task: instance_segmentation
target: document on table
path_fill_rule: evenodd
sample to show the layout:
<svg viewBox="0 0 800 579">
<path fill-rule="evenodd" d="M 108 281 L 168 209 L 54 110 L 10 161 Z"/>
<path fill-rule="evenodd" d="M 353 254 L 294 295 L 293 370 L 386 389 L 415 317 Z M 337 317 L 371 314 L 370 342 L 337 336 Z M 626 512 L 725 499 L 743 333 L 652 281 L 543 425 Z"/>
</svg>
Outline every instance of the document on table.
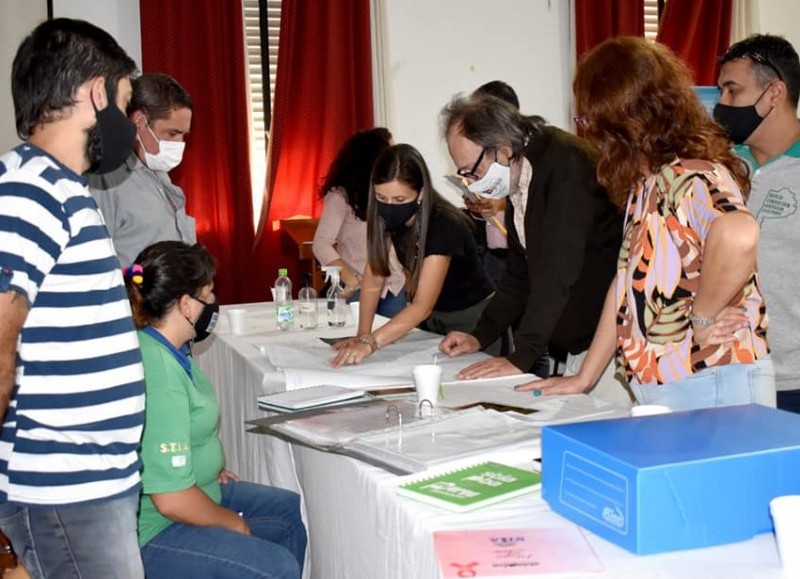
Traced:
<svg viewBox="0 0 800 579">
<path fill-rule="evenodd" d="M 409 473 L 420 472 L 436 465 L 486 453 L 499 448 L 520 444 L 527 444 L 540 438 L 540 432 L 538 427 L 496 411 L 476 407 L 398 428 L 391 428 L 384 431 L 359 437 L 345 444 L 346 453 L 396 472 Z"/>
<path fill-rule="evenodd" d="M 619 407 L 605 400 L 587 395 L 544 396 L 535 406 L 540 412 L 524 417 L 524 419 L 541 426 L 549 424 L 558 424 L 590 420 L 625 417 L 629 416 L 629 411 Z"/>
<path fill-rule="evenodd" d="M 604 568 L 580 529 L 574 525 L 546 528 L 434 531 L 434 543 L 442 579 L 455 579 L 461 577 L 515 577 L 520 579 L 559 573 L 602 573 Z"/>
<path fill-rule="evenodd" d="M 282 422 L 271 426 L 271 430 L 278 432 L 291 439 L 325 450 L 338 451 L 360 435 L 383 431 L 389 427 L 397 426 L 406 427 L 420 420 L 417 404 L 411 401 L 387 401 L 382 404 L 374 400 L 367 404 L 359 404 L 328 409 L 312 415 Z M 443 413 L 450 412 L 442 409 Z M 257 425 L 258 421 L 251 422 Z"/>
<path fill-rule="evenodd" d="M 268 343 L 255 345 L 274 367 L 284 372 L 287 390 L 322 384 L 332 384 L 356 388 L 373 386 L 404 385 L 412 384 L 411 370 L 414 365 L 433 363 L 434 359 L 443 367 L 442 382 L 455 381 L 457 373 L 465 366 L 488 357 L 483 352 L 450 359 L 439 352 L 438 347 L 441 337 L 425 332 L 412 332 L 399 341 L 377 351 L 357 365 L 333 369 L 329 363 L 334 354 L 330 346 L 319 340 L 314 343 L 285 345 Z"/>
<path fill-rule="evenodd" d="M 532 391 L 520 392 L 514 391 L 514 386 L 538 379 L 533 375 L 525 374 L 496 378 L 457 382 L 444 385 L 444 396 L 440 401 L 440 405 L 452 408 L 461 408 L 476 402 L 485 402 L 508 406 L 535 409 L 536 413 L 526 415 L 524 419 L 540 426 L 544 425 L 607 418 L 627 417 L 630 412 L 607 401 L 585 394 L 573 395 L 533 396 Z"/>
<path fill-rule="evenodd" d="M 301 410 L 309 408 L 330 405 L 354 399 L 363 397 L 362 393 L 344 387 L 332 385 L 321 385 L 283 392 L 258 397 L 258 403 L 261 408 L 283 412 Z"/>
</svg>

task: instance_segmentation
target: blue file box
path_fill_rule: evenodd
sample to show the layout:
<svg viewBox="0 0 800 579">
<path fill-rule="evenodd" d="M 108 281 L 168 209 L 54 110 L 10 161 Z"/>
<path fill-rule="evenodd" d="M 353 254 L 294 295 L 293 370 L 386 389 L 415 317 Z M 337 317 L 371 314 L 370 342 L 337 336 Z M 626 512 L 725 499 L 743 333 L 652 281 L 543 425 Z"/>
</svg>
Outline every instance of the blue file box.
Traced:
<svg viewBox="0 0 800 579">
<path fill-rule="evenodd" d="M 649 416 L 544 427 L 542 431 L 542 495 L 553 510 L 612 542 L 636 554 L 647 554 L 708 546 L 746 540 L 759 533 L 772 532 L 768 501 L 777 496 L 800 493 L 800 415 L 756 405 L 746 405 Z"/>
</svg>

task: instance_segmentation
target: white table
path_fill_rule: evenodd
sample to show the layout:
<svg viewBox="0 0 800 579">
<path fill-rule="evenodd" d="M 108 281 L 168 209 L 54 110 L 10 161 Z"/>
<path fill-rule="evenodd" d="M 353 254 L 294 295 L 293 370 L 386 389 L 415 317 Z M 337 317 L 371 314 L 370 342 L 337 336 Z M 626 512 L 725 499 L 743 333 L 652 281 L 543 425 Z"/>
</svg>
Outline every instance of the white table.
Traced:
<svg viewBox="0 0 800 579">
<path fill-rule="evenodd" d="M 224 312 L 217 335 L 197 353 L 198 362 L 218 389 L 221 415 L 221 433 L 229 467 L 246 479 L 296 490 L 302 494 L 310 540 L 308 576 L 323 579 L 436 579 L 438 575 L 432 533 L 441 529 L 546 527 L 573 524 L 550 510 L 539 494 L 523 496 L 470 513 L 452 514 L 396 495 L 394 488 L 400 479 L 384 470 L 345 456 L 327 453 L 270 436 L 248 434 L 243 421 L 264 416 L 256 407 L 256 396 L 280 389 L 280 376 L 255 346 L 274 339 L 284 344 L 308 336 L 353 334 L 354 324 L 339 330 L 322 329 L 304 335 L 299 329 L 284 333 L 275 330 L 270 304 L 244 305 L 250 313 L 250 335 L 230 336 Z M 760 535 L 749 541 L 710 548 L 638 557 L 586 531 L 585 535 L 607 570 L 596 577 L 643 578 L 782 578 L 773 535 Z M 512 464 L 531 458 L 534 452 L 534 442 L 529 449 L 516 449 L 494 457 Z M 516 396 L 527 405 L 551 404 L 553 400 L 533 402 L 534 398 L 503 389 L 502 397 Z"/>
</svg>

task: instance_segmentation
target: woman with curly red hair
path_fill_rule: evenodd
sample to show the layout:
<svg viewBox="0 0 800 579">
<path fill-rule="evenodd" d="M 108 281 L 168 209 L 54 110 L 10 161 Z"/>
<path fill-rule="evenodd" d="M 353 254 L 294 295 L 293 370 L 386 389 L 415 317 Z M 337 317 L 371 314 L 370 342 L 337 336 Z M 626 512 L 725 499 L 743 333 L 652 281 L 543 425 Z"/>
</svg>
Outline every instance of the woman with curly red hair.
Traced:
<svg viewBox="0 0 800 579">
<path fill-rule="evenodd" d="M 589 390 L 616 351 L 618 364 L 639 404 L 664 404 L 676 410 L 749 403 L 775 404 L 774 374 L 766 341 L 767 316 L 756 273 L 758 225 L 744 204 L 749 187 L 748 170 L 734 154 L 721 128 L 713 123 L 693 92 L 690 70 L 666 47 L 637 38 L 618 37 L 604 42 L 588 53 L 580 63 L 573 83 L 578 131 L 599 150 L 597 175 L 614 202 L 625 210 L 625 227 L 616 276 L 609 289 L 597 331 L 580 372 L 574 376 L 531 383 L 520 389 L 537 389 L 543 393 L 575 393 Z"/>
</svg>

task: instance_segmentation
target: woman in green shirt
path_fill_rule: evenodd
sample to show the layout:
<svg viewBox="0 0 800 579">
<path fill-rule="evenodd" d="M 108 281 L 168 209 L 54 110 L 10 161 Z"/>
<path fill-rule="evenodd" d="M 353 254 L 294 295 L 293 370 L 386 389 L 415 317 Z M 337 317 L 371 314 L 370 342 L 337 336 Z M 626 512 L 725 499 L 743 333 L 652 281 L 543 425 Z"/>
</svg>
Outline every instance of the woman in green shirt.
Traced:
<svg viewBox="0 0 800 579">
<path fill-rule="evenodd" d="M 143 494 L 140 501 L 139 538 L 145 570 L 149 579 L 183 577 L 300 578 L 307 539 L 300 513 L 299 496 L 287 490 L 239 481 L 235 474 L 224 469 L 224 454 L 217 430 L 219 414 L 215 391 L 190 354 L 188 342 L 205 336 L 213 327 L 218 307 L 213 292 L 214 261 L 202 246 L 167 240 L 147 247 L 125 271 L 125 280 L 139 336 L 146 381 L 146 416 L 141 448 Z"/>
</svg>

